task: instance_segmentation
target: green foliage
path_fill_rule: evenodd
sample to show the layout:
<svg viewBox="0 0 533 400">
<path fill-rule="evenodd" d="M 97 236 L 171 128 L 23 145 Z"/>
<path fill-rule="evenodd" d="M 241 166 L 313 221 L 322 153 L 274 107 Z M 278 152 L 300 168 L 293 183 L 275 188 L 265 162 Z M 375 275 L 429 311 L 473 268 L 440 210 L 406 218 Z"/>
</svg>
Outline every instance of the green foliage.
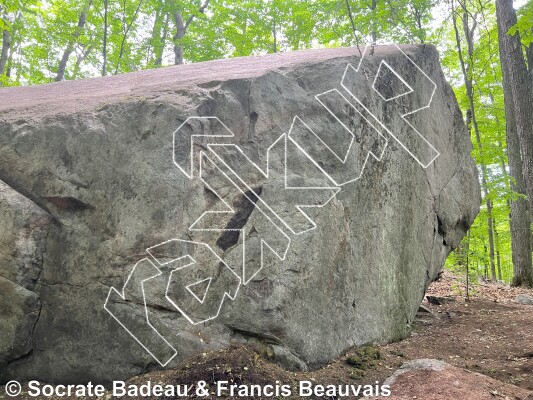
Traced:
<svg viewBox="0 0 533 400">
<path fill-rule="evenodd" d="M 151 0 L 4 0 L 0 7 L 0 31 L 9 30 L 11 34 L 11 45 L 7 77 L 2 80 L 2 84 L 19 84 L 28 85 L 52 82 L 56 77 L 61 57 L 71 47 L 64 79 L 79 79 L 101 74 L 104 61 L 104 40 L 105 36 L 106 74 L 115 74 L 162 66 L 174 63 L 174 46 L 182 47 L 184 61 L 188 63 L 227 57 L 245 56 L 318 47 L 333 47 L 367 43 L 375 39 L 379 42 L 422 42 L 426 40 L 434 0 L 404 0 L 393 2 L 382 0 L 276 0 L 255 1 L 249 0 L 171 1 Z M 177 33 L 176 14 L 187 24 L 186 33 L 180 37 Z M 78 28 L 78 19 L 85 10 L 87 19 L 82 29 Z M 108 9 L 107 26 L 105 30 L 105 3 Z"/>
<path fill-rule="evenodd" d="M 498 44 L 498 35 L 495 12 L 495 6 L 492 1 L 465 1 L 468 12 L 470 25 L 476 28 L 473 54 L 471 60 L 467 58 L 469 76 L 473 81 L 474 103 L 481 139 L 481 149 L 478 145 L 472 127 L 471 134 L 474 145 L 473 154 L 479 166 L 485 166 L 487 171 L 487 196 L 492 200 L 495 238 L 495 263 L 500 266 L 503 280 L 511 283 L 513 275 L 511 240 L 509 221 L 510 203 L 519 195 L 511 190 L 506 149 L 506 132 L 503 91 Z M 462 244 L 447 261 L 448 268 L 465 273 L 466 252 L 468 255 L 471 279 L 481 276 L 490 277 L 490 262 L 488 230 L 488 211 L 484 200 L 480 213 L 471 228 L 469 237 L 464 239 Z M 465 115 L 470 108 L 459 62 L 455 34 L 449 20 L 448 26 L 440 32 L 436 40 L 444 44 L 443 65 L 449 77 L 461 108 Z M 458 14 L 460 31 L 460 38 L 463 54 L 467 53 L 466 37 L 462 31 L 464 11 L 462 8 Z M 522 15 L 529 13 L 525 9 L 531 9 L 532 1 L 521 10 Z"/>
<path fill-rule="evenodd" d="M 518 15 L 518 20 L 516 25 L 511 28 L 507 34 L 514 35 L 518 32 L 521 36 L 522 42 L 525 46 L 529 46 L 533 41 L 533 2 L 529 1 L 519 10 Z"/>
</svg>

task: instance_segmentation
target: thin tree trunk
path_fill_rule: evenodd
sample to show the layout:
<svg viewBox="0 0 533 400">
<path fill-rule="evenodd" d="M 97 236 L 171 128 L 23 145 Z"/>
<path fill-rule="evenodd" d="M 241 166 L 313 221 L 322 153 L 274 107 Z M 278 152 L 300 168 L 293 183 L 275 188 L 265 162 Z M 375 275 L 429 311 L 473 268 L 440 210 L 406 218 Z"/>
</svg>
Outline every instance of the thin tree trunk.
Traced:
<svg viewBox="0 0 533 400">
<path fill-rule="evenodd" d="M 372 30 L 371 34 L 372 40 L 372 44 L 373 46 L 376 45 L 377 39 L 377 33 L 375 29 L 375 23 L 372 22 Z M 377 5 L 377 0 L 372 0 L 371 6 L 371 10 L 374 11 L 376 9 Z"/>
<path fill-rule="evenodd" d="M 184 63 L 183 52 L 183 45 L 182 40 L 186 33 L 186 28 L 181 12 L 177 11 L 174 14 L 174 20 L 176 27 L 176 32 L 173 38 L 174 44 L 175 64 L 180 65 Z"/>
<path fill-rule="evenodd" d="M 273 27 L 272 31 L 274 43 L 273 41 L 273 53 L 277 53 L 277 33 L 276 20 L 274 17 L 273 22 Z"/>
<path fill-rule="evenodd" d="M 470 267 L 469 264 L 470 238 L 470 229 L 467 234 L 466 249 L 466 300 L 468 301 L 470 300 L 469 291 L 469 271 Z"/>
<path fill-rule="evenodd" d="M 484 276 L 487 281 L 489 279 L 489 275 L 488 270 L 489 270 L 488 266 L 486 262 L 487 258 L 487 247 L 488 246 L 484 245 L 484 255 L 485 253 L 484 262 Z"/>
<path fill-rule="evenodd" d="M 533 72 L 533 43 L 530 43 L 526 50 L 527 62 L 527 66 L 529 70 L 530 74 L 531 73 Z"/>
<path fill-rule="evenodd" d="M 127 36 L 135 21 L 140 10 L 140 8 L 144 0 L 140 0 L 135 11 L 129 24 L 125 24 L 125 20 L 124 22 L 125 26 L 121 42 L 117 64 L 115 68 L 114 74 L 115 76 L 118 72 L 122 58 L 123 58 L 125 44 L 126 42 Z"/>
<path fill-rule="evenodd" d="M 499 232 L 498 232 L 496 220 L 493 215 L 493 230 L 495 241 L 495 249 L 496 261 L 497 277 L 498 281 L 503 281 L 502 275 L 501 262 L 500 249 Z"/>
<path fill-rule="evenodd" d="M 9 52 L 11 44 L 11 35 L 9 30 L 5 29 L 4 29 L 2 33 L 2 49 L 0 55 L 0 75 L 4 75 L 6 71 L 6 67 L 8 59 Z"/>
<path fill-rule="evenodd" d="M 531 43 L 530 43 L 526 50 L 526 55 L 529 73 L 530 80 L 532 92 L 533 90 L 533 42 Z M 531 34 L 533 34 L 533 26 L 531 29 Z"/>
<path fill-rule="evenodd" d="M 160 4 L 158 8 L 156 9 L 155 14 L 154 24 L 152 30 L 150 45 L 147 51 L 147 63 L 150 63 L 151 60 L 154 60 L 154 64 L 157 68 L 162 65 L 162 58 L 168 30 L 168 25 L 169 13 L 163 10 L 163 4 Z"/>
<path fill-rule="evenodd" d="M 355 39 L 355 43 L 359 53 L 359 56 L 362 57 L 362 53 L 359 47 L 359 37 L 358 37 L 354 19 L 349 0 L 345 0 L 347 12 L 348 14 L 352 30 Z"/>
<path fill-rule="evenodd" d="M 104 0 L 104 25 L 103 46 L 102 51 L 103 59 L 102 72 L 102 76 L 106 76 L 107 72 L 107 50 L 108 28 L 108 0 Z"/>
<path fill-rule="evenodd" d="M 9 29 L 2 29 L 2 45 L 0 53 L 0 76 L 4 75 L 8 57 L 11 41 L 11 35 Z M 5 13 L 4 7 L 0 4 L 0 14 L 4 20 L 7 20 L 7 13 Z"/>
<path fill-rule="evenodd" d="M 422 11 L 420 10 L 415 6 L 415 19 L 417 30 L 418 30 L 417 35 L 423 45 L 425 43 L 425 39 L 424 30 L 422 24 Z"/>
<path fill-rule="evenodd" d="M 154 24 L 152 28 L 150 43 L 146 50 L 146 63 L 148 64 L 153 57 L 155 53 L 155 40 L 160 37 L 160 33 L 161 27 L 160 28 L 161 20 L 160 22 L 162 8 L 163 6 L 160 2 L 159 6 L 155 10 L 154 20 Z"/>
<path fill-rule="evenodd" d="M 512 0 L 496 0 L 497 20 L 499 33 L 501 32 L 501 45 L 508 73 L 507 86 L 510 86 L 512 94 L 517 135 L 519 140 L 522 160 L 522 168 L 530 206 L 530 213 L 533 212 L 533 106 L 531 82 L 526 66 L 521 43 L 520 36 L 517 32 L 514 36 L 507 35 L 508 30 L 517 23 L 516 13 L 514 9 Z"/>
<path fill-rule="evenodd" d="M 505 149 L 502 143 L 503 136 L 498 128 L 498 137 L 496 143 L 500 152 L 498 156 L 500 162 L 501 172 L 508 189 L 512 189 L 512 182 L 510 178 L 508 173 L 507 168 L 505 157 Z M 495 101 L 492 89 L 489 89 L 489 96 L 491 104 L 495 104 Z M 494 117 L 496 126 L 500 127 L 500 120 L 497 114 Z M 511 203 L 508 199 L 507 205 L 510 209 Z"/>
<path fill-rule="evenodd" d="M 9 78 L 11 77 L 11 73 L 13 65 L 14 64 L 13 59 L 15 55 L 20 48 L 20 42 L 15 41 L 13 33 L 11 33 L 11 41 L 8 58 L 5 70 L 5 76 Z M 15 81 L 20 81 L 21 75 L 21 57 L 18 61 L 17 75 Z"/>
<path fill-rule="evenodd" d="M 11 19 L 8 14 L 4 14 L 4 18 L 10 22 L 10 30 L 4 30 L 2 33 L 3 48 L 0 57 L 1 59 L 4 52 L 4 50 L 7 54 L 7 59 L 4 63 L 3 68 L 3 74 L 10 79 L 13 66 L 13 60 L 15 53 L 19 51 L 21 46 L 21 39 L 17 37 L 16 27 L 18 19 L 21 17 L 22 11 L 20 8 Z M 21 68 L 16 68 L 17 76 L 16 81 L 19 81 L 20 76 L 21 72 Z M 20 67 L 21 59 L 19 58 L 18 62 Z M 0 4 L 0 10 L 2 7 Z"/>
<path fill-rule="evenodd" d="M 465 63 L 462 51 L 461 42 L 457 24 L 457 14 L 452 2 L 452 18 L 454 29 L 459 60 L 465 82 L 467 96 L 469 101 L 472 124 L 474 129 L 476 140 L 478 147 L 480 158 L 483 159 L 483 147 L 479 128 L 476 116 L 476 109 L 474 99 L 472 79 L 469 70 L 472 58 L 473 50 L 473 30 L 468 25 L 467 12 L 465 11 L 463 15 L 463 27 L 466 39 L 467 39 L 468 53 L 470 59 L 470 63 L 468 69 Z M 486 166 L 482 161 L 481 165 L 482 177 L 482 185 L 487 211 L 488 232 L 489 244 L 489 250 L 491 278 L 494 282 L 497 278 L 495 260 L 494 232 L 493 213 L 493 206 L 490 197 L 488 182 L 488 175 Z"/>
<path fill-rule="evenodd" d="M 71 78 L 73 80 L 77 78 L 79 73 L 81 64 L 86 60 L 90 53 L 93 49 L 93 45 L 89 45 L 83 52 L 80 56 L 78 56 L 75 64 Z"/>
<path fill-rule="evenodd" d="M 498 250 L 497 249 L 496 254 L 497 272 L 499 281 L 503 281 L 502 274 L 501 264 L 501 260 L 500 251 Z"/>
<path fill-rule="evenodd" d="M 507 30 L 499 25 L 498 33 L 500 60 L 502 72 L 504 95 L 504 101 L 506 121 L 506 131 L 507 151 L 511 181 L 511 189 L 521 196 L 512 201 L 510 222 L 513 268 L 514 277 L 512 283 L 515 287 L 523 285 L 533 287 L 533 269 L 531 251 L 531 221 L 528 201 L 522 197 L 526 192 L 522 166 L 523 165 L 520 150 L 520 144 L 517 132 L 512 86 L 509 81 L 511 79 L 505 46 Z M 501 6 L 498 6 L 498 23 L 501 24 Z"/>
<path fill-rule="evenodd" d="M 491 278 L 494 282 L 497 280 L 495 260 L 495 249 L 494 230 L 493 207 L 492 202 L 490 199 L 488 190 L 485 191 L 488 219 L 488 227 L 489 247 L 489 251 L 491 274 Z"/>
<path fill-rule="evenodd" d="M 184 63 L 183 49 L 183 45 L 182 40 L 184 38 L 188 28 L 191 23 L 195 17 L 194 15 L 189 16 L 185 23 L 184 21 L 182 13 L 178 10 L 176 4 L 175 6 L 176 9 L 173 14 L 176 27 L 176 31 L 173 38 L 174 42 L 175 64 L 178 65 Z M 210 0 L 205 0 L 198 10 L 199 13 L 204 13 L 209 4 Z"/>
<path fill-rule="evenodd" d="M 74 50 L 74 47 L 77 42 L 80 35 L 83 30 L 86 23 L 88 10 L 91 5 L 91 2 L 89 2 L 86 8 L 81 12 L 76 29 L 74 33 L 72 38 L 67 45 L 59 64 L 57 74 L 55 80 L 56 82 L 61 81 L 64 79 L 66 67 L 70 56 Z"/>
<path fill-rule="evenodd" d="M 163 27 L 163 33 L 161 37 L 161 41 L 157 49 L 154 46 L 154 52 L 155 58 L 154 65 L 159 68 L 162 64 L 163 54 L 165 46 L 166 39 L 168 34 L 168 30 L 169 18 L 168 14 L 166 14 Z"/>
</svg>

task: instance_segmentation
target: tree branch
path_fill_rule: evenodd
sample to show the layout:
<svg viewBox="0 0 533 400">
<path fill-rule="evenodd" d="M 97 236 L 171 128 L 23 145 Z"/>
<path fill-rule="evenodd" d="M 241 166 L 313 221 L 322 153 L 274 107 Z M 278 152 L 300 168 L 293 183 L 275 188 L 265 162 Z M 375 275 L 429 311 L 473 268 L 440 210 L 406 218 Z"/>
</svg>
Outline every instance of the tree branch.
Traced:
<svg viewBox="0 0 533 400">
<path fill-rule="evenodd" d="M 140 0 L 129 24 L 127 24 L 122 38 L 119 55 L 114 73 L 115 76 L 118 72 L 121 60 L 123 56 L 125 44 L 127 36 L 135 21 L 139 12 L 141 6 L 144 0 Z M 126 13 L 126 9 L 124 14 L 125 15 Z M 124 22 L 125 24 L 125 20 L 124 18 Z"/>
<path fill-rule="evenodd" d="M 354 37 L 356 42 L 356 46 L 359 52 L 360 57 L 362 57 L 362 55 L 361 51 L 359 47 L 359 40 L 357 35 L 357 31 L 354 20 L 350 5 L 349 0 L 345 0 L 347 11 L 350 21 Z"/>
<path fill-rule="evenodd" d="M 198 10 L 198 12 L 203 14 L 208 6 L 209 6 L 210 0 L 205 0 L 205 1 L 200 7 Z M 194 19 L 195 17 L 196 16 L 192 15 L 191 14 L 185 23 L 185 30 L 187 30 L 187 29 Z"/>
</svg>

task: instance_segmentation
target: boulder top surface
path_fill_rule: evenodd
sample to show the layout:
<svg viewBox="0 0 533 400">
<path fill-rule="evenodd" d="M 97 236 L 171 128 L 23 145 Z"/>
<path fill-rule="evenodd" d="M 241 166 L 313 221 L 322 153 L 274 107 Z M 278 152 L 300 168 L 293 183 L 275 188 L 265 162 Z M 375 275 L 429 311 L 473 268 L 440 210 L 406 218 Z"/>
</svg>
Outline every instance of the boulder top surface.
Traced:
<svg viewBox="0 0 533 400">
<path fill-rule="evenodd" d="M 271 71 L 282 71 L 306 64 L 314 64 L 340 58 L 360 57 L 365 46 L 326 49 L 312 49 L 256 56 L 251 56 L 200 62 L 102 77 L 89 78 L 75 81 L 64 81 L 32 86 L 0 88 L 0 119 L 32 118 L 37 115 L 41 116 L 89 111 L 110 102 L 127 100 L 127 98 L 154 97 L 166 93 L 193 86 L 207 89 L 227 80 L 254 78 Z M 373 55 L 377 57 L 385 57 L 400 53 L 395 45 L 381 45 L 374 47 Z M 399 47 L 408 55 L 424 49 L 437 52 L 431 45 L 403 45 Z"/>
</svg>

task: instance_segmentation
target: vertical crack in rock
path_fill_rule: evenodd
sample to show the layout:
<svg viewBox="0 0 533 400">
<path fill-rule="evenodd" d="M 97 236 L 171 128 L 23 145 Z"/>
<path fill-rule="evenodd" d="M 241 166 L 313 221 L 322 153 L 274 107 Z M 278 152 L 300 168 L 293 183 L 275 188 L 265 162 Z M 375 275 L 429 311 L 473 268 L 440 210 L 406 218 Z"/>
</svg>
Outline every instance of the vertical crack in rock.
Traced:
<svg viewBox="0 0 533 400">
<path fill-rule="evenodd" d="M 217 240 L 216 243 L 218 247 L 225 251 L 229 248 L 237 244 L 240 233 L 238 230 L 243 228 L 246 224 L 262 192 L 262 186 L 246 192 L 244 195 L 239 196 L 233 203 L 233 207 L 237 210 L 225 227 L 229 231 L 225 231 Z"/>
<path fill-rule="evenodd" d="M 447 244 L 445 239 L 446 233 L 444 227 L 444 225 L 439 215 L 437 215 L 437 224 L 438 224 L 437 228 L 438 234 L 442 237 L 443 241 L 443 243 L 446 247 Z"/>
<path fill-rule="evenodd" d="M 257 121 L 259 116 L 257 112 L 253 111 L 249 113 L 250 122 L 249 127 L 249 140 L 253 140 L 253 138 L 255 135 L 255 129 Z"/>
<path fill-rule="evenodd" d="M 50 223 L 47 227 L 46 234 L 43 241 L 44 245 L 43 251 L 41 255 L 40 262 L 40 266 L 37 277 L 35 281 L 35 287 L 37 287 L 40 283 L 44 268 L 45 260 L 47 254 L 49 237 L 50 237 L 51 226 Z M 39 295 L 38 302 L 39 307 L 38 309 L 36 318 L 31 330 L 31 340 L 32 342 L 30 351 L 27 355 L 28 357 L 32 355 L 34 351 L 35 347 L 35 330 L 40 319 L 43 307 L 43 303 L 41 302 L 41 298 L 40 293 L 37 294 Z"/>
</svg>

